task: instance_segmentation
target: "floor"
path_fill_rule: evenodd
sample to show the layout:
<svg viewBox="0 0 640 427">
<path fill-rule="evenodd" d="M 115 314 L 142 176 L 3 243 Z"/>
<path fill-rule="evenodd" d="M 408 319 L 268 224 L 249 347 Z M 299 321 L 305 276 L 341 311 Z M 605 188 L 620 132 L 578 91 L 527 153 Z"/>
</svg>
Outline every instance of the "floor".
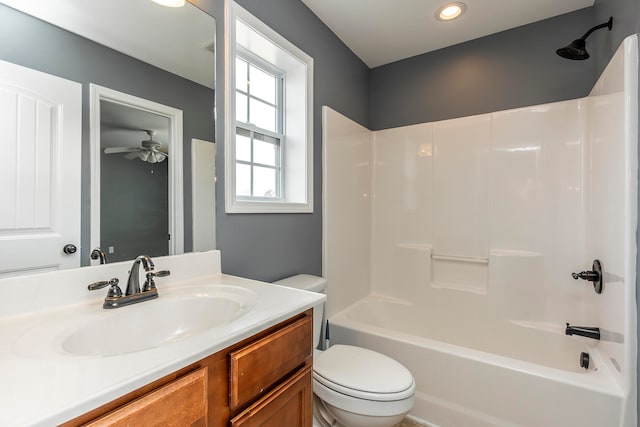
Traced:
<svg viewBox="0 0 640 427">
<path fill-rule="evenodd" d="M 424 426 L 415 422 L 405 418 L 405 419 L 398 424 L 397 424 L 393 427 L 422 427 Z"/>
</svg>

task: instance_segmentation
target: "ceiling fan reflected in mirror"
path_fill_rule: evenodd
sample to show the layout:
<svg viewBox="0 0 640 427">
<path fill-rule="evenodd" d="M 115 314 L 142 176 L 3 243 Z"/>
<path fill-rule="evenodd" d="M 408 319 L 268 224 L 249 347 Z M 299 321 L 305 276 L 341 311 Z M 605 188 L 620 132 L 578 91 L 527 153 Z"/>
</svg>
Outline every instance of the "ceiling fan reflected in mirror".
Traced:
<svg viewBox="0 0 640 427">
<path fill-rule="evenodd" d="M 161 143 L 152 139 L 156 132 L 152 130 L 144 130 L 147 134 L 149 138 L 142 141 L 140 147 L 108 147 L 103 150 L 105 154 L 127 153 L 123 157 L 129 160 L 132 160 L 137 158 L 148 163 L 156 163 L 163 162 L 169 155 L 161 149 Z"/>
</svg>

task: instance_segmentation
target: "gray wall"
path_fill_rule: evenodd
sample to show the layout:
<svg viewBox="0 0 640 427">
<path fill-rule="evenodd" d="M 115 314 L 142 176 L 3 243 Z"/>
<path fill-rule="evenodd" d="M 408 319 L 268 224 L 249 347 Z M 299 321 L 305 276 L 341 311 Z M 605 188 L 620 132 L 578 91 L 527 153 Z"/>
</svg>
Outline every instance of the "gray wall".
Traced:
<svg viewBox="0 0 640 427">
<path fill-rule="evenodd" d="M 598 75 L 602 71 L 624 38 L 631 34 L 640 33 L 640 2 L 637 0 L 596 0 L 594 8 L 595 10 L 595 20 L 594 25 L 606 21 L 610 16 L 614 16 L 614 24 L 612 30 L 608 36 L 604 38 L 601 37 L 594 41 L 592 50 L 596 65 L 596 70 Z M 638 285 L 640 281 L 640 252 L 636 259 L 637 264 L 636 277 L 636 305 L 639 302 L 637 293 Z M 637 246 L 640 247 L 640 238 L 637 227 L 636 233 Z M 640 383 L 640 361 L 637 360 L 638 374 L 638 383 Z M 640 320 L 638 323 L 638 342 L 640 342 Z M 636 395 L 637 402 L 637 406 L 640 407 L 640 396 Z M 637 419 L 637 424 L 640 425 L 640 413 Z M 640 88 L 638 97 L 640 98 Z M 640 141 L 640 132 L 638 140 Z"/>
<path fill-rule="evenodd" d="M 614 17 L 613 29 L 609 33 L 605 30 L 598 30 L 598 32 L 605 32 L 597 37 L 595 35 L 589 36 L 588 43 L 589 50 L 596 65 L 596 75 L 599 76 L 604 69 L 624 38 L 629 35 L 640 32 L 640 1 L 636 0 L 596 0 L 594 5 L 595 15 L 592 24 L 594 25 L 606 22 L 610 16 Z"/>
<path fill-rule="evenodd" d="M 483 113 L 580 97 L 587 94 L 594 82 L 594 61 L 568 61 L 556 55 L 555 50 L 578 38 L 590 27 L 594 17 L 593 7 L 534 23 L 372 69 L 370 74 L 369 123 L 371 129 L 376 130 Z"/>
<path fill-rule="evenodd" d="M 222 255 L 222 268 L 224 272 L 267 281 L 271 281 L 298 273 L 322 274 L 322 160 L 321 105 L 327 105 L 338 110 L 362 124 L 367 126 L 368 102 L 368 68 L 299 0 L 262 0 L 258 1 L 240 0 L 239 4 L 314 58 L 314 214 L 226 214 L 224 207 L 224 148 L 222 126 L 217 128 L 217 245 Z M 223 62 L 223 0 L 191 0 L 197 5 L 217 18 L 217 74 L 222 82 L 223 70 L 219 67 Z M 219 84 L 217 92 L 218 120 L 222 121 L 223 89 Z"/>
<path fill-rule="evenodd" d="M 83 112 L 82 145 L 82 235 L 81 248 L 83 265 L 88 265 L 90 222 L 89 113 L 89 84 L 93 83 L 147 99 L 183 110 L 184 140 L 184 157 L 185 249 L 190 250 L 192 246 L 191 231 L 191 207 L 190 142 L 193 137 L 212 141 L 214 133 L 213 108 L 214 92 L 210 89 L 132 58 L 14 10 L 4 5 L 0 5 L 0 59 L 82 83 L 82 108 Z"/>
<path fill-rule="evenodd" d="M 137 159 L 127 160 L 120 154 L 109 154 L 101 153 L 101 221 L 100 225 L 101 247 L 107 254 L 108 261 L 112 262 L 133 260 L 142 253 L 153 257 L 169 254 L 168 228 L 169 224 L 168 213 L 169 209 L 168 196 L 168 161 L 152 164 Z M 114 247 L 114 253 L 108 253 L 108 247 Z"/>
</svg>

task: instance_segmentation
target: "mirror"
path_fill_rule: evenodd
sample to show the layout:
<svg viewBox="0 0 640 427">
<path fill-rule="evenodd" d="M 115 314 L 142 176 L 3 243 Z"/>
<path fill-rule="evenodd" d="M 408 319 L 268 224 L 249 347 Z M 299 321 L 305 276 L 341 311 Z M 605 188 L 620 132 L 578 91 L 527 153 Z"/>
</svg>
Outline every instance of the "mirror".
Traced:
<svg viewBox="0 0 640 427">
<path fill-rule="evenodd" d="M 81 265 L 91 265 L 89 255 L 93 247 L 91 216 L 91 190 L 92 161 L 90 153 L 91 135 L 91 84 L 171 107 L 182 112 L 182 152 L 179 156 L 183 172 L 178 191 L 184 200 L 174 200 L 184 212 L 183 249 L 190 252 L 193 248 L 192 228 L 199 211 L 192 209 L 192 189 L 197 183 L 191 179 L 191 140 L 214 141 L 215 39 L 215 19 L 189 3 L 181 8 L 167 8 L 147 0 L 24 0 L 0 0 L 0 36 L 12 42 L 0 45 L 0 59 L 77 82 L 82 84 L 82 161 L 77 167 L 81 169 L 81 238 L 80 247 Z M 146 130 L 151 124 L 114 124 L 112 118 L 105 117 L 103 134 L 113 133 L 107 127 L 120 125 L 138 129 L 119 142 L 110 141 L 110 146 L 123 146 L 125 139 L 149 140 Z M 117 206 L 126 219 L 127 204 L 104 200 L 99 204 Z M 162 215 L 154 213 L 151 218 L 171 216 L 172 202 L 169 196 Z M 110 237 L 103 235 L 99 243 L 108 252 Z M 165 130 L 157 130 L 155 138 L 166 143 Z M 121 184 L 138 180 L 134 176 L 122 179 Z M 146 163 L 138 158 L 127 162 Z M 108 223 L 118 226 L 113 217 Z M 133 251 L 143 251 L 140 246 Z"/>
</svg>

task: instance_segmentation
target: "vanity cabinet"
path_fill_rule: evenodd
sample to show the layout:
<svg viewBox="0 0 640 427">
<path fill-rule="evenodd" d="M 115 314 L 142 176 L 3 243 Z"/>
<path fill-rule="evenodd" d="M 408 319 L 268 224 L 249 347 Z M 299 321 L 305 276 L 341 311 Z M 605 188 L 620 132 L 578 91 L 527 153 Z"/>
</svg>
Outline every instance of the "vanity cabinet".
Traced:
<svg viewBox="0 0 640 427">
<path fill-rule="evenodd" d="M 311 427 L 312 420 L 312 310 L 308 310 L 279 324 L 123 396 L 62 425 L 63 427 L 80 426 L 181 426 L 238 427 Z"/>
</svg>

